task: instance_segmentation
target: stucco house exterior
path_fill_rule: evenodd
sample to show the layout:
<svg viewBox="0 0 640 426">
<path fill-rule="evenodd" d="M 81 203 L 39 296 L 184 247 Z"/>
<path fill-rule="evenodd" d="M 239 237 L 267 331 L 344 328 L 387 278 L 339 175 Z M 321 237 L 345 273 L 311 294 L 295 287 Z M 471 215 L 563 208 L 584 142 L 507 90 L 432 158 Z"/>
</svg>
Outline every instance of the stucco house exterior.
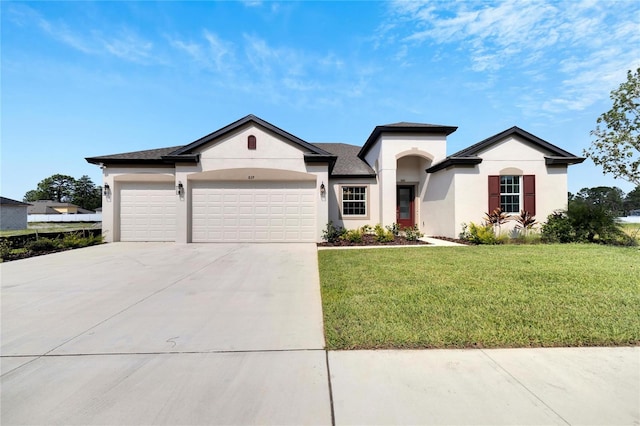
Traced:
<svg viewBox="0 0 640 426">
<path fill-rule="evenodd" d="M 0 196 L 0 230 L 21 230 L 27 228 L 27 209 L 30 205 L 30 204 Z"/>
<path fill-rule="evenodd" d="M 249 115 L 187 145 L 86 158 L 103 169 L 103 231 L 107 241 L 246 242 L 319 242 L 328 221 L 352 230 L 365 224 L 417 226 L 424 234 L 457 237 L 463 223 L 481 221 L 484 213 L 498 207 L 513 215 L 525 209 L 541 219 L 567 205 L 567 167 L 584 160 L 517 127 L 511 128 L 447 157 L 446 138 L 458 127 L 406 122 L 377 126 L 361 147 L 339 143 L 309 143 L 253 115 Z"/>
</svg>

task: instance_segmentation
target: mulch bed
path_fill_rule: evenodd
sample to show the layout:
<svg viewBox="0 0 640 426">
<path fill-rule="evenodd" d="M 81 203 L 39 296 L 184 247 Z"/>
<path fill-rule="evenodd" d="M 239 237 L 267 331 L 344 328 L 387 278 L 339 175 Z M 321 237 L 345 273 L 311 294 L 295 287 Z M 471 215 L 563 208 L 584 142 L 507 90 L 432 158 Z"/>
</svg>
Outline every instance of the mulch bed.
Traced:
<svg viewBox="0 0 640 426">
<path fill-rule="evenodd" d="M 19 260 L 39 256 L 46 255 L 54 253 L 66 251 L 74 249 L 74 248 L 69 247 L 67 248 L 59 248 L 54 250 L 46 251 L 39 251 L 37 252 L 29 251 L 21 253 L 7 255 L 6 257 L 2 258 L 2 261 L 5 262 Z"/>
<path fill-rule="evenodd" d="M 340 239 L 332 243 L 328 242 L 316 243 L 320 247 L 330 247 L 353 246 L 387 246 L 410 245 L 429 245 L 429 243 L 420 240 L 416 241 L 411 241 L 402 236 L 396 236 L 394 241 L 388 242 L 377 242 L 374 235 L 365 234 L 361 243 L 353 243 L 347 240 Z"/>
</svg>

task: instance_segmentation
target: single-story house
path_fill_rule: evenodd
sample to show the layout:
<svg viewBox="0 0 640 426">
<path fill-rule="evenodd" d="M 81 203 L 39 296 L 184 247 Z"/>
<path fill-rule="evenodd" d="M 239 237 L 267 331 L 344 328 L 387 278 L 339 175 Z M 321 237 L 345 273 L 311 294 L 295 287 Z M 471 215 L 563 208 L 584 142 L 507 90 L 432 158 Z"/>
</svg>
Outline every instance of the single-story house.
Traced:
<svg viewBox="0 0 640 426">
<path fill-rule="evenodd" d="M 18 230 L 27 229 L 27 209 L 30 205 L 30 204 L 0 196 L 0 230 Z"/>
<path fill-rule="evenodd" d="M 74 204 L 65 202 L 58 202 L 51 200 L 39 200 L 32 202 L 27 211 L 30 216 L 34 214 L 41 215 L 45 214 L 49 215 L 70 214 L 93 214 L 94 212 L 90 210 L 84 209 Z"/>
<path fill-rule="evenodd" d="M 318 242 L 329 221 L 349 229 L 368 224 L 415 226 L 428 235 L 456 237 L 464 223 L 481 221 L 485 213 L 499 207 L 512 216 L 525 209 L 540 219 L 567 205 L 567 167 L 585 160 L 515 126 L 447 157 L 446 140 L 458 127 L 406 122 L 377 126 L 361 147 L 342 143 L 310 143 L 253 115 L 249 115 L 186 145 L 86 158 L 88 162 L 98 165 L 103 169 L 103 230 L 108 241 L 245 242 Z"/>
</svg>

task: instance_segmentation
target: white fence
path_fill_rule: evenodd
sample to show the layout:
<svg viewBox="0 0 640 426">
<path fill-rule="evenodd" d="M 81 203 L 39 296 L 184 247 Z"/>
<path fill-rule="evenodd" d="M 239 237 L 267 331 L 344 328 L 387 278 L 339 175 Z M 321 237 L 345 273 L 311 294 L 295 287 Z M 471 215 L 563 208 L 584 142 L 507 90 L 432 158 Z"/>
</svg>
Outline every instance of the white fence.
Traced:
<svg viewBox="0 0 640 426">
<path fill-rule="evenodd" d="M 102 222 L 102 213 L 97 213 L 95 214 L 29 214 L 27 220 L 29 223 L 34 222 Z"/>
<path fill-rule="evenodd" d="M 626 217 L 620 217 L 617 219 L 621 222 L 626 223 L 640 223 L 640 216 L 628 216 Z"/>
</svg>

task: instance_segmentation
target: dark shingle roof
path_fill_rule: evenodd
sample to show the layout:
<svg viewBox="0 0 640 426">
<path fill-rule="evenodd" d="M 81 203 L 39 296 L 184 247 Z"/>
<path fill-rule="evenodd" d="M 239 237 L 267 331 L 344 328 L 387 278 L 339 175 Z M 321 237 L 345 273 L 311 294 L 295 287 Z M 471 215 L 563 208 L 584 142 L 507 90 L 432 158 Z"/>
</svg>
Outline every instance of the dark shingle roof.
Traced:
<svg viewBox="0 0 640 426">
<path fill-rule="evenodd" d="M 4 205 L 23 206 L 30 206 L 30 204 L 0 196 L 0 205 Z"/>
<path fill-rule="evenodd" d="M 376 175 L 374 170 L 364 161 L 357 156 L 361 148 L 362 147 L 341 143 L 314 143 L 314 145 L 321 149 L 337 156 L 336 163 L 330 175 L 334 177 L 339 176 L 359 176 L 368 177 Z"/>
<path fill-rule="evenodd" d="M 93 164 L 108 163 L 121 163 L 135 161 L 145 163 L 164 163 L 162 157 L 169 155 L 173 152 L 183 147 L 181 146 L 176 146 L 172 147 L 162 148 L 123 153 L 85 158 L 88 162 Z"/>
</svg>

